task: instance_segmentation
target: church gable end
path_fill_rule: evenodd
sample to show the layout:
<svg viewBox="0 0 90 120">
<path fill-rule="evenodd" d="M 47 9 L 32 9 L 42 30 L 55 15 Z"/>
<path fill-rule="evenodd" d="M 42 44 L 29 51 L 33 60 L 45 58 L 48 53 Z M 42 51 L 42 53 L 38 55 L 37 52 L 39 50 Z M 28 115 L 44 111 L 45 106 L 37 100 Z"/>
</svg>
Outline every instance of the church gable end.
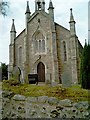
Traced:
<svg viewBox="0 0 90 120">
<path fill-rule="evenodd" d="M 26 10 L 25 15 L 25 28 L 16 38 L 16 31 L 13 19 L 10 35 L 11 42 L 10 43 L 9 50 L 10 48 L 9 67 L 10 73 L 12 73 L 14 69 L 15 66 L 19 67 L 19 68 L 21 72 L 20 79 L 21 83 L 29 83 L 28 76 L 30 74 L 38 74 L 38 82 L 43 82 L 54 85 L 61 83 L 65 86 L 67 82 L 69 84 L 67 85 L 73 84 L 78 82 L 79 75 L 78 66 L 79 66 L 78 62 L 80 59 L 78 60 L 79 52 L 78 47 L 80 44 L 78 45 L 78 39 L 76 35 L 75 24 L 74 18 L 73 16 L 72 9 L 70 9 L 70 23 L 69 21 L 70 26 L 70 30 L 69 30 L 58 24 L 54 22 L 54 9 L 52 1 L 50 0 L 49 4 L 48 13 L 45 12 L 45 1 L 43 0 L 35 0 L 35 13 L 31 14 L 29 6 L 29 2 L 27 2 Z M 9 79 L 11 75 L 12 74 L 9 74 Z M 81 48 L 80 51 L 82 51 Z"/>
</svg>

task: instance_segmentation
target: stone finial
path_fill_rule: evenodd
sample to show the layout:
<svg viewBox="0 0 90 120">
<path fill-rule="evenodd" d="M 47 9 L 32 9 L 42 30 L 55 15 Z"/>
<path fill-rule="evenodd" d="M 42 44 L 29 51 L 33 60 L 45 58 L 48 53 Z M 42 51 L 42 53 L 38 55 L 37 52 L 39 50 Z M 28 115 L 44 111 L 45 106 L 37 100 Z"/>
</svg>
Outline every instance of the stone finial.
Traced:
<svg viewBox="0 0 90 120">
<path fill-rule="evenodd" d="M 70 25 L 70 30 L 71 36 L 75 36 L 76 35 L 76 31 L 75 24 L 76 23 L 73 16 L 72 9 L 71 7 L 70 9 L 70 23 L 69 21 Z"/>
<path fill-rule="evenodd" d="M 47 9 L 54 9 L 53 5 L 52 0 L 50 0 L 49 4 L 49 8 Z"/>
<path fill-rule="evenodd" d="M 12 23 L 11 32 L 16 32 L 15 26 L 14 23 L 14 19 L 12 19 Z"/>
<path fill-rule="evenodd" d="M 29 5 L 29 1 L 27 1 L 26 13 L 24 14 L 29 13 L 30 13 Z"/>
<path fill-rule="evenodd" d="M 70 8 L 70 9 L 72 13 L 72 8 Z"/>
<path fill-rule="evenodd" d="M 12 19 L 12 20 L 14 24 L 14 19 Z"/>
<path fill-rule="evenodd" d="M 74 19 L 72 11 L 72 8 L 70 8 L 70 22 L 75 22 Z"/>
</svg>

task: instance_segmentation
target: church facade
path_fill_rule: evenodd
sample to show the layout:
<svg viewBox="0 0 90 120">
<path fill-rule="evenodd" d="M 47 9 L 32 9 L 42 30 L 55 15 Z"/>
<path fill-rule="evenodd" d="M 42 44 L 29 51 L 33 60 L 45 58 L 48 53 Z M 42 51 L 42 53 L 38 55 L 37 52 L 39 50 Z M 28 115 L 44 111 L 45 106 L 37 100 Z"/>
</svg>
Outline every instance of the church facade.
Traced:
<svg viewBox="0 0 90 120">
<path fill-rule="evenodd" d="M 70 30 L 69 30 L 58 24 L 54 22 L 54 9 L 52 1 L 50 0 L 49 4 L 48 13 L 45 12 L 45 1 L 43 0 L 35 0 L 35 13 L 31 14 L 29 6 L 29 2 L 27 2 L 25 17 L 26 17 L 25 28 L 17 37 L 16 35 L 16 31 L 15 27 L 14 20 L 12 20 L 12 25 L 10 33 L 10 37 L 9 54 L 9 78 L 11 77 L 11 73 L 12 73 L 15 66 L 19 67 L 21 71 L 20 79 L 22 83 L 28 83 L 28 74 L 38 74 L 38 80 L 39 82 L 43 82 L 51 84 L 65 83 L 69 83 L 74 84 L 79 82 L 80 62 L 80 57 L 82 50 L 82 46 L 80 43 L 76 34 L 75 25 L 75 21 L 73 16 L 72 9 L 70 9 L 70 20 L 69 22 L 70 26 Z"/>
</svg>

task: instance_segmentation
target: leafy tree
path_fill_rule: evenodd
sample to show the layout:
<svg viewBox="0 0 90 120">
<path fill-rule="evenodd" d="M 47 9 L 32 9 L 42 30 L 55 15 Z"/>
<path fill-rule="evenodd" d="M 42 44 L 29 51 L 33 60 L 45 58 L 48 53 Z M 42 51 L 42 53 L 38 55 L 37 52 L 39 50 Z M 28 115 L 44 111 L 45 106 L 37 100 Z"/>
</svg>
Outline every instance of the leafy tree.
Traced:
<svg viewBox="0 0 90 120">
<path fill-rule="evenodd" d="M 80 71 L 81 79 L 81 84 L 82 88 L 86 89 L 90 89 L 90 47 L 89 43 L 88 46 L 86 42 L 85 44 L 82 55 L 81 62 L 81 67 Z"/>
<path fill-rule="evenodd" d="M 2 14 L 4 16 L 8 15 L 7 14 L 7 7 L 9 7 L 9 3 L 8 2 L 4 2 L 2 1 L 4 0 L 0 1 L 0 14 Z"/>
</svg>

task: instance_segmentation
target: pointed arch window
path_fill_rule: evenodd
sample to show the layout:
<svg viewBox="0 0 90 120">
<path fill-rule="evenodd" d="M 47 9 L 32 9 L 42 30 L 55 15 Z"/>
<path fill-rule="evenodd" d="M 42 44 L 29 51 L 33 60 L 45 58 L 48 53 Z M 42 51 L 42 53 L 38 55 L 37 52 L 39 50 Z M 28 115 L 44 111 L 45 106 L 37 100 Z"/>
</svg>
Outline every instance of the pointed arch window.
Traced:
<svg viewBox="0 0 90 120">
<path fill-rule="evenodd" d="M 39 31 L 38 31 L 34 34 L 33 38 L 34 50 L 35 53 L 45 53 L 45 38 L 43 34 Z"/>
<path fill-rule="evenodd" d="M 45 50 L 45 40 L 42 40 L 42 52 L 46 51 Z"/>
<path fill-rule="evenodd" d="M 41 45 L 42 47 L 42 40 L 39 40 L 39 52 L 42 52 Z"/>
<path fill-rule="evenodd" d="M 23 65 L 22 64 L 22 47 L 20 45 L 19 50 L 19 66 Z"/>
<path fill-rule="evenodd" d="M 67 57 L 66 46 L 66 42 L 64 40 L 63 44 L 63 48 L 64 56 L 64 61 L 67 61 Z"/>
</svg>

